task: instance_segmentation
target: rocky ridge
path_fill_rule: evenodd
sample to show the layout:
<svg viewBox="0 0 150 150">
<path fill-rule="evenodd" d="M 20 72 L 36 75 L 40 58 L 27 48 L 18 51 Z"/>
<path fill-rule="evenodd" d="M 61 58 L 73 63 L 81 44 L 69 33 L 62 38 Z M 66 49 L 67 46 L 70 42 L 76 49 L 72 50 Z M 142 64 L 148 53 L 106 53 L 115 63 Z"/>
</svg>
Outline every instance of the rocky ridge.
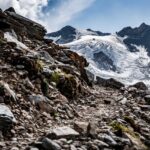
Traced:
<svg viewBox="0 0 150 150">
<path fill-rule="evenodd" d="M 11 8 L 4 12 L 0 12 L 0 32 L 0 148 L 4 150 L 100 150 L 128 150 L 132 149 L 141 150 L 145 150 L 150 148 L 150 110 L 150 92 L 146 86 L 142 83 L 138 83 L 130 87 L 126 87 L 121 83 L 113 79 L 106 80 L 98 78 L 96 83 L 91 83 L 86 73 L 85 68 L 89 65 L 85 58 L 66 48 L 55 44 L 50 40 L 44 40 L 45 29 L 41 26 L 31 21 L 16 14 L 13 8 Z M 20 25 L 17 29 L 15 25 Z M 34 33 L 32 30 L 34 27 Z"/>
</svg>

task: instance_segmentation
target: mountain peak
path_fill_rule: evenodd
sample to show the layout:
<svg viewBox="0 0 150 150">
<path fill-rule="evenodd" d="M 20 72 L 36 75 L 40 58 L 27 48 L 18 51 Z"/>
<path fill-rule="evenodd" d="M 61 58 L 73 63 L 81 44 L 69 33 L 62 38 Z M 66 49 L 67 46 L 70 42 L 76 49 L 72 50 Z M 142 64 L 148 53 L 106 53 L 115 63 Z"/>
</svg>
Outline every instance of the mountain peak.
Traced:
<svg viewBox="0 0 150 150">
<path fill-rule="evenodd" d="M 139 29 L 144 30 L 148 28 L 150 28 L 150 26 L 145 23 L 142 23 L 139 27 Z"/>
<path fill-rule="evenodd" d="M 60 30 L 70 30 L 75 29 L 75 28 L 69 25 L 68 25 L 64 27 Z"/>
<path fill-rule="evenodd" d="M 45 37 L 53 40 L 57 43 L 59 44 L 63 44 L 71 42 L 78 39 L 82 37 L 82 36 L 89 35 L 101 36 L 110 35 L 110 33 L 103 33 L 99 31 L 95 31 L 91 29 L 82 30 L 78 29 L 75 28 L 69 25 L 68 25 L 64 27 L 58 31 L 46 34 L 48 35 Z"/>
</svg>

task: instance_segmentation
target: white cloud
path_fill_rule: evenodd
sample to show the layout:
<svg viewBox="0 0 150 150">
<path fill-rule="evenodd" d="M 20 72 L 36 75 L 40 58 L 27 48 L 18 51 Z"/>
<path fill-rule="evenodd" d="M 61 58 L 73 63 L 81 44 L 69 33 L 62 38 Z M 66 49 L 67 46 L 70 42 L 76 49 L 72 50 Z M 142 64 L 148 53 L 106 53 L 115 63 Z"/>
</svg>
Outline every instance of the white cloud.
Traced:
<svg viewBox="0 0 150 150">
<path fill-rule="evenodd" d="M 90 6 L 95 0 L 63 0 L 56 8 L 50 9 L 47 13 L 43 13 L 42 10 L 42 8 L 46 6 L 48 7 L 48 1 L 50 0 L 4 0 L 0 0 L 0 6 L 2 9 L 6 9 L 11 6 L 12 6 L 15 8 L 16 12 L 24 16 L 39 22 L 40 23 L 41 23 L 50 31 L 56 30 L 58 29 L 75 17 L 78 14 Z"/>
<path fill-rule="evenodd" d="M 95 0 L 67 0 L 65 1 L 54 10 L 49 12 L 47 15 L 48 16 L 44 19 L 44 23 L 45 22 L 47 27 L 52 30 L 55 30 L 59 28 L 66 23 L 72 19 L 78 14 L 90 6 Z M 49 20 L 47 23 L 46 19 L 50 19 Z"/>
<path fill-rule="evenodd" d="M 0 7 L 3 9 L 7 9 L 7 8 L 12 6 L 13 7 L 15 8 L 16 12 L 31 19 L 35 20 L 39 20 L 42 10 L 43 7 L 48 5 L 48 0 L 7 0 L 3 1 L 5 0 L 0 0 Z"/>
</svg>

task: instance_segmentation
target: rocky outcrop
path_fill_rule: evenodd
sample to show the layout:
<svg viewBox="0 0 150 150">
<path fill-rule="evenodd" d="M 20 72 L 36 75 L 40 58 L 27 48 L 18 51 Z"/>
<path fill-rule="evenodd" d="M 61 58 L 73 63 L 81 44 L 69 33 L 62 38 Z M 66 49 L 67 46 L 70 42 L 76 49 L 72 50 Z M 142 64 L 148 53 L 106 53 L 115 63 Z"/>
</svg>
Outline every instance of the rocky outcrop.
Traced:
<svg viewBox="0 0 150 150">
<path fill-rule="evenodd" d="M 125 86 L 124 84 L 112 78 L 110 79 L 105 79 L 98 77 L 96 77 L 96 83 L 101 86 L 113 88 L 118 89 L 120 89 Z"/>
<path fill-rule="evenodd" d="M 4 30 L 5 28 L 5 31 L 9 31 L 14 30 L 18 38 L 18 39 L 25 40 L 25 38 L 33 39 L 42 40 L 46 32 L 46 31 L 43 26 L 42 26 L 39 24 L 24 17 L 17 14 L 16 13 L 14 9 L 13 8 L 9 8 L 11 9 L 8 9 L 4 12 L 0 12 L 0 30 Z"/>
</svg>

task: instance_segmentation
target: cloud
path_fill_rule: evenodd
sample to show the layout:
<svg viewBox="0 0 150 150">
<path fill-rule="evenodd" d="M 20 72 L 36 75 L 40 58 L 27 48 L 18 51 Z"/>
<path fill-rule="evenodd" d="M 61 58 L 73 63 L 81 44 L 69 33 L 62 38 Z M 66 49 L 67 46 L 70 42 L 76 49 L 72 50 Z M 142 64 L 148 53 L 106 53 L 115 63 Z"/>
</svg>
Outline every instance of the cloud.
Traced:
<svg viewBox="0 0 150 150">
<path fill-rule="evenodd" d="M 48 13 L 46 18 L 44 20 L 45 23 L 47 23 L 46 25 L 49 29 L 54 30 L 58 29 L 59 28 L 63 25 L 70 21 L 71 20 L 75 17 L 81 12 L 89 7 L 95 0 L 64 0 L 64 2 L 58 6 Z M 46 21 L 46 19 L 49 19 L 49 21 Z"/>
<path fill-rule="evenodd" d="M 3 9 L 7 9 L 7 8 L 12 6 L 15 8 L 16 12 L 22 15 L 38 22 L 44 25 L 49 31 L 53 31 L 58 29 L 67 23 L 71 20 L 81 12 L 89 7 L 95 0 L 59 0 L 59 3 L 55 7 L 49 6 L 50 2 L 55 1 L 53 0 L 4 0 L 0 0 L 0 7 Z M 45 9 L 46 11 L 43 10 Z"/>
<path fill-rule="evenodd" d="M 7 9 L 7 8 L 12 6 L 13 7 L 15 8 L 16 12 L 22 15 L 31 19 L 39 21 L 39 19 L 42 13 L 42 8 L 48 5 L 48 0 L 4 0 L 6 1 L 0 0 L 0 7 L 3 9 Z"/>
</svg>

